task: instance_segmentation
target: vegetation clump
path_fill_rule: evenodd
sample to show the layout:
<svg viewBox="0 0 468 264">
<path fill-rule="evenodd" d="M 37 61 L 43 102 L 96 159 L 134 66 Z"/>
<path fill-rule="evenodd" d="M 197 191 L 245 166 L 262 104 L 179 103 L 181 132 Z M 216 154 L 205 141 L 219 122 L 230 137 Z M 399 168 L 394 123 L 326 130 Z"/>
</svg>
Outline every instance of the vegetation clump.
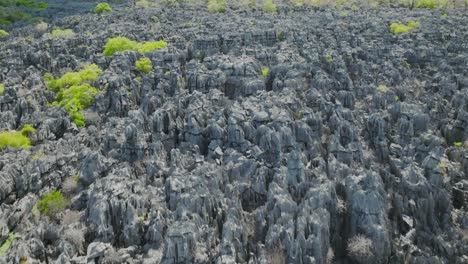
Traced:
<svg viewBox="0 0 468 264">
<path fill-rule="evenodd" d="M 262 77 L 265 78 L 266 78 L 270 70 L 270 68 L 269 67 L 265 67 L 262 71 Z"/>
<path fill-rule="evenodd" d="M 104 49 L 103 54 L 107 56 L 111 56 L 118 52 L 130 50 L 133 51 L 137 51 L 143 53 L 147 53 L 159 49 L 167 47 L 167 42 L 163 41 L 149 42 L 140 43 L 129 39 L 125 37 L 118 36 L 110 39 L 107 42 Z"/>
<path fill-rule="evenodd" d="M 213 12 L 221 13 L 225 13 L 226 11 L 227 4 L 226 1 L 222 0 L 209 0 L 208 5 L 208 11 Z"/>
<path fill-rule="evenodd" d="M 6 240 L 0 247 L 0 257 L 1 257 L 7 252 L 11 246 L 14 240 L 21 237 L 19 234 L 12 232 L 8 234 L 8 238 Z"/>
<path fill-rule="evenodd" d="M 54 217 L 57 213 L 65 209 L 68 204 L 68 200 L 64 197 L 60 191 L 52 191 L 52 192 L 45 195 L 44 195 L 42 199 L 38 202 L 37 207 L 40 212 L 50 217 Z"/>
<path fill-rule="evenodd" d="M 4 92 L 5 87 L 4 86 L 3 84 L 0 84 L 0 94 L 1 96 Z"/>
<path fill-rule="evenodd" d="M 277 8 L 276 4 L 273 3 L 272 0 L 266 0 L 263 2 L 262 9 L 263 11 L 269 13 L 273 13 L 277 12 Z"/>
<path fill-rule="evenodd" d="M 112 9 L 108 3 L 102 2 L 104 3 L 101 3 L 97 4 L 95 8 L 95 12 L 98 14 L 106 13 L 107 12 L 111 12 L 112 10 Z"/>
<path fill-rule="evenodd" d="M 417 0 L 416 2 L 416 6 L 417 8 L 421 8 L 434 9 L 436 6 L 436 2 L 433 0 Z"/>
<path fill-rule="evenodd" d="M 49 5 L 43 2 L 39 2 L 32 0 L 0 0 L 0 25 L 10 25 L 16 22 L 25 20 L 29 18 L 31 14 L 37 11 L 43 10 L 47 8 Z"/>
<path fill-rule="evenodd" d="M 416 21 L 409 21 L 406 25 L 401 23 L 393 23 L 390 25 L 390 29 L 393 34 L 397 34 L 406 33 L 420 26 L 420 23 Z"/>
<path fill-rule="evenodd" d="M 152 67 L 151 60 L 147 58 L 141 58 L 135 62 L 135 67 L 140 71 L 144 73 L 148 73 L 150 72 Z"/>
<path fill-rule="evenodd" d="M 0 29 L 0 38 L 8 37 L 9 35 L 9 33 L 7 31 Z"/>
<path fill-rule="evenodd" d="M 71 72 L 64 74 L 61 78 L 53 79 L 52 75 L 48 74 L 44 76 L 47 85 L 50 90 L 56 93 L 62 89 L 68 86 L 78 85 L 86 82 L 90 82 L 94 81 L 101 75 L 102 71 L 96 64 L 90 64 L 85 66 L 83 70 L 78 72 Z"/>
<path fill-rule="evenodd" d="M 70 29 L 64 29 L 56 28 L 49 34 L 46 35 L 49 37 L 55 39 L 63 38 L 64 39 L 71 38 L 75 36 L 75 33 Z"/>
<path fill-rule="evenodd" d="M 22 130 L 18 131 L 10 131 L 0 132 L 0 150 L 4 150 L 8 147 L 19 148 L 27 148 L 31 147 L 31 142 L 28 136 L 32 134 L 36 131 L 31 125 L 25 125 Z"/>
<path fill-rule="evenodd" d="M 54 106 L 63 107 L 67 112 L 78 127 L 81 127 L 85 125 L 85 116 L 79 111 L 88 107 L 94 101 L 94 96 L 98 94 L 99 90 L 87 83 L 96 80 L 103 71 L 95 64 L 86 65 L 83 71 L 67 73 L 60 78 L 54 79 L 49 73 L 44 76 L 47 85 L 50 90 L 56 93 L 55 101 L 51 104 Z"/>
</svg>

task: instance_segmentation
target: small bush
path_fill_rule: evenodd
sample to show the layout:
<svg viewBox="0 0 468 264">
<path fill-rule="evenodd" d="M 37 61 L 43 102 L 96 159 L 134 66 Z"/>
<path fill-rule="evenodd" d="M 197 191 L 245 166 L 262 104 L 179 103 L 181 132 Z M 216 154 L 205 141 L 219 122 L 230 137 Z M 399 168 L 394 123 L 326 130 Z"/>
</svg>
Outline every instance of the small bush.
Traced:
<svg viewBox="0 0 468 264">
<path fill-rule="evenodd" d="M 2 257 L 8 251 L 12 244 L 15 239 L 20 238 L 22 236 L 16 233 L 12 232 L 8 234 L 8 238 L 6 240 L 0 247 L 0 257 Z"/>
<path fill-rule="evenodd" d="M 36 131 L 33 127 L 29 125 L 25 125 L 22 130 L 13 132 L 9 131 L 4 132 L 0 132 L 0 150 L 6 149 L 7 147 L 20 148 L 27 148 L 31 147 L 31 142 L 28 136 Z"/>
<path fill-rule="evenodd" d="M 1 96 L 4 92 L 5 87 L 4 86 L 3 84 L 0 84 L 0 94 Z"/>
<path fill-rule="evenodd" d="M 454 142 L 454 146 L 457 147 L 462 147 L 463 146 L 463 142 Z"/>
<path fill-rule="evenodd" d="M 167 42 L 163 41 L 150 42 L 140 43 L 137 42 L 124 37 L 119 36 L 109 39 L 107 42 L 104 49 L 103 54 L 107 56 L 111 56 L 118 52 L 130 50 L 133 51 L 137 51 L 142 53 L 146 53 L 155 50 L 167 47 Z"/>
<path fill-rule="evenodd" d="M 9 33 L 7 31 L 0 29 L 0 38 L 8 37 L 9 35 Z"/>
<path fill-rule="evenodd" d="M 73 194 L 78 185 L 78 182 L 72 177 L 68 177 L 62 184 L 62 189 L 63 193 L 69 197 L 72 193 Z"/>
<path fill-rule="evenodd" d="M 94 96 L 100 93 L 98 89 L 88 84 L 87 82 L 91 82 L 96 80 L 103 71 L 95 64 L 91 64 L 86 66 L 81 72 L 73 72 L 67 73 L 60 78 L 54 79 L 50 74 L 46 74 L 44 78 L 47 85 L 50 90 L 56 93 L 56 97 L 52 105 L 53 106 L 63 107 L 69 114 L 75 124 L 80 127 L 85 126 L 85 117 L 79 111 L 88 107 L 94 101 Z"/>
<path fill-rule="evenodd" d="M 153 3 L 147 0 L 137 0 L 135 4 L 136 7 L 139 8 L 145 8 L 152 7 L 153 5 Z"/>
<path fill-rule="evenodd" d="M 59 91 L 53 104 L 51 105 L 62 107 L 67 111 L 73 120 L 74 123 L 79 127 L 85 126 L 85 117 L 79 111 L 88 107 L 94 101 L 94 96 L 100 93 L 98 89 L 88 84 L 84 84 L 80 85 L 71 86 L 70 88 Z"/>
<path fill-rule="evenodd" d="M 269 67 L 265 67 L 262 71 L 262 77 L 265 78 L 266 78 L 270 70 L 270 68 Z"/>
<path fill-rule="evenodd" d="M 39 32 L 45 32 L 48 28 L 48 24 L 44 22 L 41 22 L 35 25 L 35 30 Z"/>
<path fill-rule="evenodd" d="M 393 23 L 390 25 L 390 29 L 393 34 L 397 34 L 406 33 L 413 29 L 414 29 L 420 26 L 420 23 L 416 21 L 409 21 L 406 25 L 401 23 Z"/>
<path fill-rule="evenodd" d="M 62 224 L 65 226 L 67 226 L 71 225 L 80 221 L 81 216 L 80 212 L 76 211 L 66 210 L 68 211 L 65 211 L 61 220 Z"/>
<path fill-rule="evenodd" d="M 101 14 L 107 12 L 111 12 L 112 10 L 112 9 L 108 3 L 99 3 L 97 6 L 96 4 L 95 11 L 97 14 Z"/>
<path fill-rule="evenodd" d="M 266 0 L 263 2 L 262 9 L 263 11 L 269 13 L 273 13 L 277 12 L 277 6 L 271 1 L 273 0 Z"/>
<path fill-rule="evenodd" d="M 56 28 L 49 34 L 46 35 L 49 37 L 55 39 L 63 38 L 64 39 L 71 38 L 75 36 L 75 33 L 70 29 L 64 29 Z"/>
<path fill-rule="evenodd" d="M 226 12 L 226 8 L 227 6 L 226 1 L 222 0 L 209 0 L 208 5 L 208 11 L 213 12 L 221 13 L 225 13 Z"/>
<path fill-rule="evenodd" d="M 60 78 L 54 79 L 51 74 L 46 74 L 44 77 L 47 85 L 50 90 L 57 93 L 62 89 L 74 85 L 78 85 L 86 82 L 90 82 L 94 81 L 101 75 L 102 71 L 96 64 L 90 64 L 85 66 L 83 70 L 78 72 L 70 72 L 65 74 Z"/>
<path fill-rule="evenodd" d="M 146 53 L 159 49 L 167 47 L 167 42 L 163 41 L 157 41 L 155 42 L 150 42 L 140 43 L 137 48 L 138 51 L 142 53 Z"/>
<path fill-rule="evenodd" d="M 64 198 L 61 192 L 59 191 L 52 191 L 52 192 L 45 195 L 44 195 L 42 199 L 38 202 L 37 207 L 40 212 L 50 217 L 53 217 L 59 212 L 66 208 L 68 204 L 68 200 Z"/>
<path fill-rule="evenodd" d="M 434 9 L 436 6 L 436 2 L 433 0 L 417 0 L 416 3 L 416 7 L 419 8 L 423 8 Z"/>
<path fill-rule="evenodd" d="M 347 249 L 349 255 L 357 260 L 363 261 L 373 256 L 372 249 L 372 240 L 363 235 L 357 235 L 352 238 L 348 240 L 348 244 Z"/>
<path fill-rule="evenodd" d="M 150 59 L 146 58 L 141 58 L 135 62 L 135 67 L 140 71 L 144 73 L 148 73 L 150 72 L 152 67 Z"/>
</svg>

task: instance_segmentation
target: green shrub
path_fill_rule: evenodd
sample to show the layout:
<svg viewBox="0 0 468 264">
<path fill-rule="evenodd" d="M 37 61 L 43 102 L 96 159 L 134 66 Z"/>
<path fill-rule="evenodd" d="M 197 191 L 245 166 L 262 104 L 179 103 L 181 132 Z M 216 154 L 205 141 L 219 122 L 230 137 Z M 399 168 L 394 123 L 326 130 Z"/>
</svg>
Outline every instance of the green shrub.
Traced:
<svg viewBox="0 0 468 264">
<path fill-rule="evenodd" d="M 1 96 L 4 92 L 5 87 L 4 86 L 3 84 L 0 84 L 0 94 Z"/>
<path fill-rule="evenodd" d="M 12 244 L 14 240 L 14 239 L 18 238 L 22 238 L 20 237 L 22 236 L 16 233 L 12 232 L 8 234 L 8 238 L 6 240 L 0 247 L 0 257 L 2 257 L 8 251 Z"/>
<path fill-rule="evenodd" d="M 83 84 L 81 85 L 76 85 L 72 86 L 67 89 L 60 90 L 57 95 L 55 100 L 52 105 L 55 106 L 63 107 L 71 117 L 74 123 L 79 127 L 84 126 L 86 120 L 83 114 L 78 111 L 85 109 L 93 102 L 94 96 L 100 93 L 98 89 L 88 84 Z"/>
<path fill-rule="evenodd" d="M 140 43 L 138 46 L 137 50 L 142 53 L 147 53 L 152 51 L 155 50 L 167 47 L 167 42 L 163 41 L 158 41 L 154 42 L 150 42 Z"/>
<path fill-rule="evenodd" d="M 277 12 L 277 6 L 271 1 L 273 0 L 266 0 L 263 2 L 262 9 L 263 11 L 269 13 L 273 13 Z"/>
<path fill-rule="evenodd" d="M 262 71 L 262 77 L 265 78 L 266 78 L 270 70 L 269 67 L 265 67 Z"/>
<path fill-rule="evenodd" d="M 46 35 L 49 37 L 55 39 L 61 38 L 65 39 L 74 37 L 75 35 L 75 33 L 70 29 L 64 29 L 56 28 L 49 34 Z"/>
<path fill-rule="evenodd" d="M 94 101 L 94 96 L 100 93 L 98 89 L 86 83 L 94 81 L 101 75 L 102 71 L 96 64 L 91 64 L 86 66 L 81 72 L 73 72 L 67 73 L 60 78 L 54 79 L 49 73 L 44 76 L 47 85 L 50 90 L 56 93 L 55 101 L 51 104 L 54 106 L 63 107 L 68 113 L 75 124 L 79 127 L 85 126 L 85 117 L 82 113 L 78 112 L 88 107 Z"/>
<path fill-rule="evenodd" d="M 10 131 L 0 132 L 0 150 L 3 150 L 10 146 L 10 147 L 17 148 L 27 148 L 31 147 L 31 142 L 28 136 L 36 131 L 33 127 L 29 125 L 25 125 L 22 130 L 18 131 L 14 131 L 12 132 Z"/>
<path fill-rule="evenodd" d="M 416 3 L 416 7 L 419 8 L 423 8 L 434 9 L 436 6 L 436 2 L 433 0 L 417 0 Z"/>
<path fill-rule="evenodd" d="M 213 12 L 221 13 L 225 13 L 226 12 L 226 8 L 227 6 L 226 1 L 222 0 L 209 0 L 208 5 L 208 11 Z"/>
<path fill-rule="evenodd" d="M 457 147 L 462 147 L 463 146 L 463 142 L 454 142 L 454 146 Z"/>
<path fill-rule="evenodd" d="M 393 23 L 390 25 L 390 29 L 393 34 L 397 34 L 406 33 L 413 29 L 414 29 L 420 26 L 420 23 L 416 21 L 409 21 L 406 25 L 401 23 Z"/>
<path fill-rule="evenodd" d="M 9 36 L 9 33 L 7 31 L 0 29 L 0 38 L 7 37 Z"/>
<path fill-rule="evenodd" d="M 77 85 L 81 84 L 85 82 L 90 82 L 94 81 L 101 75 L 102 71 L 96 64 L 90 64 L 85 66 L 83 70 L 78 72 L 71 72 L 64 74 L 61 78 L 53 79 L 52 75 L 48 74 L 44 76 L 47 85 L 50 90 L 57 93 L 62 89 L 68 86 Z"/>
<path fill-rule="evenodd" d="M 107 42 L 104 49 L 103 54 L 107 56 L 111 56 L 118 52 L 130 50 L 133 51 L 137 51 L 142 53 L 146 53 L 155 50 L 167 47 L 167 42 L 163 41 L 150 42 L 140 43 L 136 42 L 125 37 L 118 36 L 110 39 Z"/>
<path fill-rule="evenodd" d="M 144 73 L 148 73 L 150 72 L 152 67 L 151 60 L 147 58 L 141 58 L 135 62 L 135 67 L 140 71 Z"/>
<path fill-rule="evenodd" d="M 37 207 L 40 212 L 50 217 L 53 217 L 59 212 L 66 208 L 68 204 L 68 200 L 64 197 L 60 191 L 52 191 L 52 192 L 45 195 L 44 195 L 42 199 L 38 202 Z"/>
<path fill-rule="evenodd" d="M 101 14 L 107 12 L 111 12 L 112 10 L 112 9 L 108 3 L 99 3 L 97 6 L 96 4 L 95 11 L 97 14 Z"/>
</svg>

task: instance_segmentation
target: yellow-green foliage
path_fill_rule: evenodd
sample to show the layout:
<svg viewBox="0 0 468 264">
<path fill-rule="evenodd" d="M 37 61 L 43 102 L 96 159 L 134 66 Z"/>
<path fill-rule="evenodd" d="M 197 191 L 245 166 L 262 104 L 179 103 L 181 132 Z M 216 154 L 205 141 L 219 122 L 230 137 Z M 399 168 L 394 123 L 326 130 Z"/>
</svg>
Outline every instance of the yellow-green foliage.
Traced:
<svg viewBox="0 0 468 264">
<path fill-rule="evenodd" d="M 84 84 L 80 85 L 75 85 L 63 90 L 59 91 L 53 104 L 51 105 L 62 107 L 67 111 L 73 120 L 74 123 L 79 127 L 84 126 L 86 121 L 85 116 L 81 113 L 79 111 L 88 107 L 94 101 L 94 96 L 100 93 L 98 89 L 88 84 Z"/>
<path fill-rule="evenodd" d="M 277 10 L 277 6 L 271 1 L 273 0 L 266 0 L 263 2 L 262 9 L 263 11 L 269 13 L 275 13 Z"/>
<path fill-rule="evenodd" d="M 50 74 L 46 74 L 44 77 L 48 87 L 52 91 L 56 93 L 56 97 L 52 105 L 53 106 L 63 107 L 69 114 L 75 124 L 80 127 L 85 125 L 85 116 L 79 111 L 88 107 L 94 101 L 94 96 L 100 93 L 98 89 L 86 83 L 94 81 L 101 75 L 102 71 L 98 66 L 94 64 L 86 65 L 83 71 L 67 73 L 60 78 L 54 79 Z"/>
<path fill-rule="evenodd" d="M 85 82 L 91 82 L 96 80 L 100 75 L 103 71 L 95 64 L 90 64 L 85 66 L 83 70 L 78 72 L 71 72 L 64 74 L 61 78 L 53 79 L 52 75 L 48 74 L 44 76 L 47 85 L 50 90 L 57 93 L 62 89 L 68 86 L 77 85 L 81 84 Z"/>
<path fill-rule="evenodd" d="M 106 44 L 103 53 L 107 56 L 111 56 L 118 52 L 129 50 L 136 51 L 143 53 L 146 53 L 155 50 L 167 47 L 167 42 L 163 41 L 149 42 L 140 43 L 129 39 L 124 37 L 119 36 L 109 39 Z"/>
<path fill-rule="evenodd" d="M 147 58 L 141 58 L 135 62 L 135 67 L 140 71 L 145 73 L 149 73 L 152 67 L 151 60 Z"/>
<path fill-rule="evenodd" d="M 378 92 L 379 91 L 381 93 L 387 93 L 390 89 L 385 85 L 382 84 L 380 85 L 376 88 Z"/>
<path fill-rule="evenodd" d="M 227 7 L 226 1 L 222 0 L 209 0 L 208 5 L 208 10 L 211 12 L 225 13 L 226 11 L 226 5 Z"/>
<path fill-rule="evenodd" d="M 21 131 L 12 131 L 0 132 L 0 150 L 2 150 L 10 146 L 10 147 L 19 148 L 27 148 L 31 147 L 31 142 L 28 136 L 36 131 L 33 127 L 29 125 L 25 125 Z"/>
<path fill-rule="evenodd" d="M 167 47 L 167 42 L 163 41 L 157 41 L 155 42 L 149 42 L 139 43 L 137 50 L 142 53 L 147 53 L 152 51 L 155 50 Z"/>
<path fill-rule="evenodd" d="M 419 8 L 425 8 L 432 9 L 436 7 L 436 2 L 433 0 L 417 0 L 416 3 L 416 7 Z"/>
<path fill-rule="evenodd" d="M 0 84 L 0 95 L 2 95 L 4 91 L 4 89 L 5 89 L 3 84 Z"/>
<path fill-rule="evenodd" d="M 19 234 L 12 232 L 10 233 L 9 234 L 7 239 L 0 247 L 0 257 L 2 257 L 8 251 L 12 244 L 14 240 L 14 239 L 18 238 L 22 238 L 21 237 Z"/>
<path fill-rule="evenodd" d="M 147 8 L 153 6 L 153 2 L 147 1 L 149 0 L 137 0 L 135 4 L 137 6 L 135 7 L 142 8 Z"/>
<path fill-rule="evenodd" d="M 4 37 L 8 37 L 9 35 L 9 33 L 7 31 L 0 29 L 0 38 Z"/>
<path fill-rule="evenodd" d="M 95 8 L 95 11 L 97 14 L 101 14 L 107 12 L 111 12 L 112 10 L 112 9 L 108 3 L 102 2 L 104 3 L 101 3 L 97 4 Z"/>
<path fill-rule="evenodd" d="M 72 29 L 65 29 L 55 28 L 48 36 L 55 39 L 60 38 L 71 38 L 76 35 L 75 34 Z"/>
<path fill-rule="evenodd" d="M 462 147 L 463 146 L 463 142 L 454 142 L 454 146 L 457 147 Z"/>
<path fill-rule="evenodd" d="M 396 34 L 407 33 L 407 32 L 420 26 L 420 23 L 416 21 L 409 21 L 406 25 L 401 23 L 393 23 L 390 25 L 390 29 L 392 33 Z"/>
<path fill-rule="evenodd" d="M 266 78 L 270 70 L 269 67 L 265 67 L 262 71 L 262 77 L 265 78 Z"/>
<path fill-rule="evenodd" d="M 60 191 L 52 191 L 52 192 L 45 195 L 43 197 L 38 203 L 37 206 L 38 210 L 42 213 L 50 217 L 56 216 L 54 215 L 67 207 L 68 203 L 68 200 L 64 197 Z"/>
</svg>

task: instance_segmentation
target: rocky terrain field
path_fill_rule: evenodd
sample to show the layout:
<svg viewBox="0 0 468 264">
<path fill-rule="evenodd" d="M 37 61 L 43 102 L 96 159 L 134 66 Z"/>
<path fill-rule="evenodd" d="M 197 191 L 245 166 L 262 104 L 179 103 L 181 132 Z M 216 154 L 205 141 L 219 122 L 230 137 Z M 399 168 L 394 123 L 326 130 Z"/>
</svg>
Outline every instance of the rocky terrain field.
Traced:
<svg viewBox="0 0 468 264">
<path fill-rule="evenodd" d="M 316 8 L 308 6 L 278 5 L 275 13 L 256 7 L 207 10 L 206 6 L 175 5 L 157 5 L 146 8 L 117 7 L 100 15 L 91 12 L 24 27 L 11 27 L 0 41 L 0 263 L 246 263 L 277 264 L 366 263 L 468 264 L 468 12 L 460 10 L 389 8 Z"/>
</svg>

